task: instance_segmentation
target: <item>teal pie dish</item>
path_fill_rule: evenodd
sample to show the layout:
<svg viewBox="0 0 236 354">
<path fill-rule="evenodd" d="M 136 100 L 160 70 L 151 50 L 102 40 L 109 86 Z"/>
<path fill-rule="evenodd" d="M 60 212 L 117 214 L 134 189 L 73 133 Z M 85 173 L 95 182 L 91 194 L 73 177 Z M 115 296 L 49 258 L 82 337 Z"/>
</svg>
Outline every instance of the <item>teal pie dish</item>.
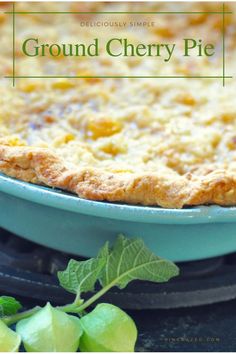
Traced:
<svg viewBox="0 0 236 354">
<path fill-rule="evenodd" d="M 65 252 L 86 257 L 94 256 L 105 241 L 113 242 L 117 234 L 122 233 L 130 237 L 141 237 L 153 252 L 168 259 L 179 262 L 204 259 L 230 253 L 236 251 L 236 207 L 204 206 L 181 209 L 166 209 L 154 207 L 135 206 L 115 203 L 99 202 L 85 200 L 65 192 L 41 186 L 33 185 L 0 174 L 0 226 L 22 237 L 42 245 Z"/>
</svg>

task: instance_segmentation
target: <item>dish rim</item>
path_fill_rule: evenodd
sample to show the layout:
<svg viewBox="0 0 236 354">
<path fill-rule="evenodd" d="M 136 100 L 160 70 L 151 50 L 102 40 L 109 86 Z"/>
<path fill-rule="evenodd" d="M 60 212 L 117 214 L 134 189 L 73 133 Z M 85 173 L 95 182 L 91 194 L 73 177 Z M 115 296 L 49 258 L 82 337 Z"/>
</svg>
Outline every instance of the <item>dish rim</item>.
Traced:
<svg viewBox="0 0 236 354">
<path fill-rule="evenodd" d="M 224 222 L 231 223 L 236 222 L 236 207 L 222 207 L 217 205 L 205 206 L 198 206 L 181 209 L 168 209 L 156 207 L 133 205 L 88 200 L 77 197 L 77 196 L 58 189 L 32 184 L 9 177 L 0 173 L 0 192 L 22 199 L 45 206 L 72 212 L 93 216 L 119 220 L 136 222 L 160 224 L 197 224 L 220 223 Z"/>
</svg>

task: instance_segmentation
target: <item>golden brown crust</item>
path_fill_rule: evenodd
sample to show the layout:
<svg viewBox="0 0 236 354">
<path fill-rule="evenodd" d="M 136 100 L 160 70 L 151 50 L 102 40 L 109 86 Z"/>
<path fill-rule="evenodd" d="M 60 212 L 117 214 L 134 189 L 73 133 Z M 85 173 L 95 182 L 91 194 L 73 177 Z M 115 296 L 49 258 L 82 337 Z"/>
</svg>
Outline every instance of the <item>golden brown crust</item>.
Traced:
<svg viewBox="0 0 236 354">
<path fill-rule="evenodd" d="M 236 176 L 232 173 L 228 173 L 224 170 L 216 170 L 204 176 L 193 176 L 190 174 L 173 178 L 156 174 L 120 173 L 120 174 L 101 171 L 98 169 L 77 168 L 76 170 L 67 166 L 65 162 L 47 149 L 28 147 L 15 147 L 4 145 L 0 145 L 0 171 L 8 175 L 28 182 L 45 185 L 70 191 L 82 198 L 93 200 L 116 202 L 124 202 L 133 204 L 156 205 L 167 208 L 180 208 L 187 205 L 214 204 L 223 205 L 227 206 L 236 204 Z"/>
</svg>

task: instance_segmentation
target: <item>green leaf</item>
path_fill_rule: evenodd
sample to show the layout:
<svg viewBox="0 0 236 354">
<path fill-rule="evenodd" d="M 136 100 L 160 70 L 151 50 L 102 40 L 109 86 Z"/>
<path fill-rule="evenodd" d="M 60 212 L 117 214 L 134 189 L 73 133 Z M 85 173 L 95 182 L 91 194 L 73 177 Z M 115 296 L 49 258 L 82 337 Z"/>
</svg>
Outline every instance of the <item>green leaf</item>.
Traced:
<svg viewBox="0 0 236 354">
<path fill-rule="evenodd" d="M 101 270 L 105 267 L 109 253 L 108 243 L 106 243 L 99 253 L 98 258 L 92 258 L 86 261 L 82 261 L 70 260 L 68 265 L 65 271 L 58 272 L 58 276 L 60 285 L 68 291 L 75 294 L 79 297 L 81 293 L 94 290 L 94 286 L 99 277 Z"/>
<path fill-rule="evenodd" d="M 179 273 L 178 267 L 172 262 L 160 258 L 154 254 L 146 247 L 141 239 L 126 239 L 123 235 L 119 235 L 111 253 L 109 254 L 106 266 L 103 270 L 100 278 L 100 282 L 103 287 L 117 286 L 122 289 L 130 282 L 136 279 L 157 282 L 166 282 L 171 278 L 178 275 Z"/>
<path fill-rule="evenodd" d="M 17 314 L 16 313 L 22 308 L 22 306 L 15 298 L 7 296 L 4 296 L 0 297 L 0 317 Z"/>
</svg>

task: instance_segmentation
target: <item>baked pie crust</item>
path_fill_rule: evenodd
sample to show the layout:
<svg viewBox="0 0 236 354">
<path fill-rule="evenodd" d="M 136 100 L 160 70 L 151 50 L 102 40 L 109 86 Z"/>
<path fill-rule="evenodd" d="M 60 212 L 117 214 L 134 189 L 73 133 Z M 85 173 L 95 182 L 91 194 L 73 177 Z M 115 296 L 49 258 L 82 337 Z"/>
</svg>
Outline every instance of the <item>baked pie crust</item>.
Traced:
<svg viewBox="0 0 236 354">
<path fill-rule="evenodd" d="M 235 97 L 236 87 L 234 79 L 228 79 L 224 88 L 221 79 L 98 79 L 62 79 L 17 79 L 16 88 L 12 88 L 10 81 L 2 79 L 0 85 L 0 171 L 5 174 L 29 182 L 64 189 L 86 199 L 134 204 L 155 205 L 167 208 L 181 208 L 188 205 L 215 204 L 228 206 L 236 204 L 236 112 Z M 163 15 L 155 28 L 145 26 L 137 31 L 122 29 L 102 30 L 104 41 L 111 36 L 111 31 L 138 41 L 175 42 L 181 41 L 187 30 L 188 36 L 197 36 L 218 45 L 219 55 L 213 59 L 207 58 L 201 59 L 194 57 L 187 60 L 172 59 L 168 64 L 155 58 L 128 58 L 110 59 L 103 55 L 94 59 L 59 58 L 55 59 L 26 58 L 17 52 L 17 75 L 49 74 L 72 75 L 96 76 L 103 75 L 150 75 L 199 75 L 216 75 L 222 67 L 222 53 L 220 49 L 222 38 L 222 16 L 215 14 L 196 14 L 188 16 L 172 16 L 170 28 L 170 15 Z M 56 42 L 77 39 L 79 15 L 66 15 L 62 26 L 58 16 L 27 15 L 19 17 L 17 25 L 19 37 L 27 27 L 32 37 L 39 32 L 41 40 Z M 34 3 L 34 10 L 52 11 L 55 6 L 63 11 L 84 11 L 83 6 L 92 7 L 91 11 L 115 9 L 119 11 L 141 11 L 143 3 L 93 3 L 89 4 L 75 3 Z M 234 76 L 236 65 L 236 24 L 234 15 L 226 15 L 226 52 L 227 72 Z M 7 44 L 12 36 L 10 18 L 6 15 L 0 16 L 0 28 L 4 42 L 0 57 L 0 65 L 5 75 L 12 75 L 11 56 Z M 222 11 L 219 3 L 189 3 L 178 3 L 178 11 Z M 145 11 L 163 11 L 176 10 L 176 3 L 145 3 Z M 97 28 L 79 28 L 80 40 L 95 38 Z M 25 9 L 26 4 L 16 3 L 19 11 Z M 130 21 L 132 15 L 121 15 L 123 20 Z M 231 11 L 234 4 L 226 4 Z M 90 16 L 86 21 L 92 21 L 95 16 Z"/>
</svg>

